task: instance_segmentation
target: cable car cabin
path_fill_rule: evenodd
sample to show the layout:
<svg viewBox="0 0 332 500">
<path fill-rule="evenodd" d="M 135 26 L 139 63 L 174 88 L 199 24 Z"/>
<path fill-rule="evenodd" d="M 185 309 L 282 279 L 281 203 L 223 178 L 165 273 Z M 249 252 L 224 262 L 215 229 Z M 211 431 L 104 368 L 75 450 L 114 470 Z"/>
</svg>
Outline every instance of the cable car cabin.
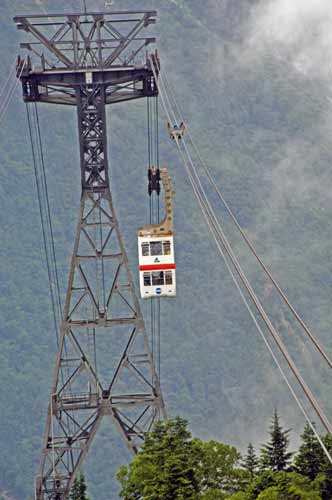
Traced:
<svg viewBox="0 0 332 500">
<path fill-rule="evenodd" d="M 186 127 L 183 121 L 182 123 L 181 121 L 180 125 L 174 124 L 173 126 L 168 122 L 167 126 L 169 135 L 171 139 L 175 140 L 177 137 L 177 139 L 181 139 L 183 136 L 186 130 Z"/>
<path fill-rule="evenodd" d="M 160 174 L 165 193 L 165 199 L 166 215 L 160 224 L 147 225 L 138 230 L 138 236 L 139 274 L 140 282 L 140 292 L 142 298 L 160 297 L 164 296 L 173 297 L 176 295 L 176 269 L 174 253 L 173 226 L 173 195 L 167 170 L 166 168 L 161 168 Z"/>
<path fill-rule="evenodd" d="M 157 236 L 146 236 L 138 238 L 140 289 L 142 298 L 148 298 L 158 296 L 176 296 L 176 282 L 175 269 L 174 252 L 173 235 Z"/>
</svg>

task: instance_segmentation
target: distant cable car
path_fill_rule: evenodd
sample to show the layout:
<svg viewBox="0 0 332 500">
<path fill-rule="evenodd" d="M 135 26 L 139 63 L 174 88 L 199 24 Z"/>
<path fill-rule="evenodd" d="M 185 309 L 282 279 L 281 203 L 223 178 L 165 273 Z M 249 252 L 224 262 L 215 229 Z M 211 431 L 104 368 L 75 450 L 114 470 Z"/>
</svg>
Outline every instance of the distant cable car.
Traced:
<svg viewBox="0 0 332 500">
<path fill-rule="evenodd" d="M 186 127 L 183 121 L 179 124 L 181 125 L 174 124 L 173 127 L 168 121 L 167 126 L 169 135 L 171 139 L 175 140 L 176 138 L 181 139 L 183 136 L 186 130 Z"/>
<path fill-rule="evenodd" d="M 166 214 L 164 219 L 158 224 L 146 225 L 138 230 L 138 244 L 139 266 L 140 289 L 141 297 L 146 298 L 166 296 L 173 297 L 176 295 L 176 269 L 174 253 L 173 226 L 173 194 L 167 168 L 160 168 L 160 176 L 165 193 L 165 200 Z"/>
</svg>

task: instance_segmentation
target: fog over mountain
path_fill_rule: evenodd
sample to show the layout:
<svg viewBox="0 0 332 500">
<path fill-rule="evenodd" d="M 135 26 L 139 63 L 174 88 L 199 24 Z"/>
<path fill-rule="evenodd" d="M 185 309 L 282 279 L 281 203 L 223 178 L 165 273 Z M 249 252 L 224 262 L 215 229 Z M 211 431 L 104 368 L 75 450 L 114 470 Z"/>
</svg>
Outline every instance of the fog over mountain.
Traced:
<svg viewBox="0 0 332 500">
<path fill-rule="evenodd" d="M 309 78 L 331 80 L 331 64 L 327 63 L 331 59 L 332 43 L 332 37 L 330 28 L 332 17 L 332 8 L 330 2 L 323 0 L 314 1 L 309 0 L 302 2 L 298 0 L 291 2 L 284 0 L 274 0 L 258 4 L 252 11 L 252 15 L 249 25 L 249 32 L 247 40 L 249 44 L 249 50 L 264 50 L 268 48 L 275 57 L 283 57 L 298 71 Z"/>
</svg>

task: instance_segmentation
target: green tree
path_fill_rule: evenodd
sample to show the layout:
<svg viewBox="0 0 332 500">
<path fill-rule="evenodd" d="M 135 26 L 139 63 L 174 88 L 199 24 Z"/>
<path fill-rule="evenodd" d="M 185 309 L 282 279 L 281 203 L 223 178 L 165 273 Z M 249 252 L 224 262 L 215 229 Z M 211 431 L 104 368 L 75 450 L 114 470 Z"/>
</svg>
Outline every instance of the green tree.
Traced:
<svg viewBox="0 0 332 500">
<path fill-rule="evenodd" d="M 73 486 L 72 485 L 70 496 L 70 500 L 80 500 L 80 494 L 79 483 L 79 479 L 77 476 L 74 481 Z"/>
<path fill-rule="evenodd" d="M 300 446 L 299 451 L 295 458 L 294 462 L 296 471 L 312 480 L 314 480 L 321 471 L 322 473 L 322 466 L 325 460 L 325 456 L 324 452 L 313 431 L 309 424 L 307 423 L 301 436 L 302 443 Z"/>
<path fill-rule="evenodd" d="M 126 500 L 198 500 L 223 500 L 228 496 L 243 489 L 248 482 L 248 473 L 239 467 L 240 454 L 234 447 L 212 440 L 208 442 L 204 442 L 199 439 L 193 439 L 187 428 L 187 422 L 180 417 L 172 421 L 160 422 L 155 426 L 154 430 L 147 435 L 141 450 L 128 467 L 122 466 L 119 471 L 117 477 L 121 485 L 120 496 Z"/>
<path fill-rule="evenodd" d="M 281 471 L 286 470 L 290 462 L 293 453 L 287 451 L 289 444 L 289 436 L 290 430 L 283 430 L 279 421 L 279 415 L 275 409 L 270 426 L 270 441 L 261 448 L 261 460 L 260 460 L 262 469 L 270 469 L 273 471 Z"/>
<path fill-rule="evenodd" d="M 331 500 L 332 496 L 332 465 L 324 453 L 323 459 L 321 464 L 320 473 L 317 477 L 315 481 L 319 484 L 321 495 L 323 500 Z M 324 444 L 331 455 L 332 453 L 332 436 L 327 435 L 322 438 Z"/>
<path fill-rule="evenodd" d="M 248 489 L 248 500 L 322 500 L 319 489 L 319 485 L 313 482 L 308 478 L 293 472 L 281 472 L 265 471 L 257 475 L 257 476 Z"/>
<path fill-rule="evenodd" d="M 87 496 L 87 488 L 85 478 L 81 471 L 75 479 L 71 490 L 70 496 L 70 500 L 89 500 Z"/>
<path fill-rule="evenodd" d="M 264 491 L 270 487 L 275 486 L 276 481 L 275 474 L 271 470 L 267 470 L 259 473 L 250 484 L 247 489 L 247 492 L 249 500 L 256 500 L 259 494 Z"/>
<path fill-rule="evenodd" d="M 212 488 L 210 488 L 198 496 L 199 500 L 225 500 L 229 498 L 225 496 L 227 495 L 218 489 Z"/>
<path fill-rule="evenodd" d="M 118 472 L 117 477 L 121 485 L 120 497 L 126 500 L 146 499 L 171 500 L 196 500 L 199 489 L 199 483 L 195 472 L 199 469 L 200 451 L 197 441 L 191 439 L 191 435 L 187 428 L 187 422 L 179 417 L 173 421 L 159 422 L 151 433 L 147 434 L 142 449 L 136 456 L 129 467 L 122 466 Z"/>
<path fill-rule="evenodd" d="M 281 500 L 281 494 L 278 488 L 279 487 L 273 486 L 266 489 L 262 492 L 261 492 L 257 498 L 257 500 Z"/>
<path fill-rule="evenodd" d="M 244 500 L 322 500 L 320 493 L 319 483 L 313 482 L 308 478 L 293 472 L 275 472 L 268 470 L 258 474 L 248 488 Z"/>
<path fill-rule="evenodd" d="M 254 447 L 253 447 L 252 443 L 249 443 L 246 456 L 244 458 L 242 462 L 242 466 L 248 473 L 251 480 L 254 478 L 256 472 L 257 472 L 259 464 L 259 460 L 255 453 Z"/>
<path fill-rule="evenodd" d="M 243 492 L 238 492 L 231 496 L 226 498 L 226 500 L 248 500 L 248 497 L 246 493 L 246 492 L 241 491 Z"/>
<path fill-rule="evenodd" d="M 211 491 L 215 492 L 219 491 L 229 495 L 242 489 L 247 482 L 247 474 L 238 467 L 241 456 L 235 447 L 212 440 L 207 442 L 196 440 L 196 444 L 200 450 L 200 464 L 199 473 L 200 491 L 206 494 Z"/>
</svg>

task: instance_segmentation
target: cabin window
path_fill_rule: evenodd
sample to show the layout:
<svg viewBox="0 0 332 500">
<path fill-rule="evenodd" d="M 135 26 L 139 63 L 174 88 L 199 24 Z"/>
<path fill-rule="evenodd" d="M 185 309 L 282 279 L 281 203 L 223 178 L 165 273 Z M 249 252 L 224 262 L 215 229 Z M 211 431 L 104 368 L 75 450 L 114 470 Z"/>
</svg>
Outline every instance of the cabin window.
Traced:
<svg viewBox="0 0 332 500">
<path fill-rule="evenodd" d="M 165 274 L 165 285 L 171 285 L 173 282 L 173 278 L 172 271 L 166 271 Z"/>
<path fill-rule="evenodd" d="M 161 241 L 157 241 L 145 242 L 141 244 L 142 257 L 143 256 L 152 256 L 171 255 L 171 241 L 169 240 L 165 240 Z"/>
<path fill-rule="evenodd" d="M 151 276 L 149 272 L 144 272 L 146 273 L 143 273 L 144 286 L 151 286 Z"/>
<path fill-rule="evenodd" d="M 172 272 L 170 271 L 166 271 L 165 274 L 165 284 L 168 285 L 172 285 Z"/>
<path fill-rule="evenodd" d="M 144 272 L 143 274 L 143 278 L 144 286 L 151 286 L 172 285 L 173 283 L 173 275 L 172 271 L 156 271 L 152 272 Z"/>
<path fill-rule="evenodd" d="M 164 272 L 162 271 L 158 271 L 156 272 L 152 272 L 152 285 L 156 286 L 157 285 L 163 285 L 164 283 Z"/>
<path fill-rule="evenodd" d="M 170 255 L 171 253 L 171 242 L 168 240 L 164 241 L 163 242 L 163 255 Z"/>
<path fill-rule="evenodd" d="M 150 250 L 151 256 L 162 255 L 162 242 L 160 241 L 151 241 L 150 244 Z"/>
<path fill-rule="evenodd" d="M 142 243 L 141 247 L 142 249 L 142 256 L 149 256 L 149 244 L 148 242 L 146 243 Z"/>
</svg>

